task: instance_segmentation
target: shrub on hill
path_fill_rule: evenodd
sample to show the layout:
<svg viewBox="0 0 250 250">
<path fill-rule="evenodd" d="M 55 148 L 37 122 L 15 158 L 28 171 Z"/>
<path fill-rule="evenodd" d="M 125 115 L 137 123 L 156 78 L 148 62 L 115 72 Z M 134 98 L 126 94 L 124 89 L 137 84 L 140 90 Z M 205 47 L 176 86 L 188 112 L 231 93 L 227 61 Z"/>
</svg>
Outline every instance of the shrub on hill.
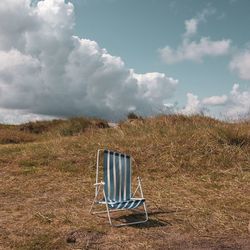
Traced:
<svg viewBox="0 0 250 250">
<path fill-rule="evenodd" d="M 23 143 L 32 142 L 36 139 L 35 138 L 33 135 L 29 134 L 26 133 L 21 131 L 10 129 L 1 129 L 0 132 L 0 144 L 16 144 Z"/>
</svg>

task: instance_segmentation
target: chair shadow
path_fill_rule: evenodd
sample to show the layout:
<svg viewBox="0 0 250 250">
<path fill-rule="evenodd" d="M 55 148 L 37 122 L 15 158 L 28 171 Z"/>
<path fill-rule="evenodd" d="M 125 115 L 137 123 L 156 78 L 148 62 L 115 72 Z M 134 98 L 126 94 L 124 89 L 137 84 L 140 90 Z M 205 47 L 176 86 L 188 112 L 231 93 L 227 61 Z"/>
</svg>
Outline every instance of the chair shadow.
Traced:
<svg viewBox="0 0 250 250">
<path fill-rule="evenodd" d="M 172 213 L 177 211 L 164 211 L 160 210 L 160 211 L 149 212 L 148 215 L 149 217 L 148 221 L 144 223 L 139 224 L 129 225 L 130 227 L 141 228 L 145 228 L 162 227 L 169 226 L 173 225 L 169 222 L 171 221 L 164 220 L 157 218 L 150 218 L 151 217 L 155 215 Z M 145 214 L 141 214 L 141 213 L 139 214 L 131 214 L 127 215 L 119 216 L 119 218 L 114 218 L 112 219 L 120 222 L 129 223 L 137 221 L 144 220 L 145 218 Z"/>
</svg>

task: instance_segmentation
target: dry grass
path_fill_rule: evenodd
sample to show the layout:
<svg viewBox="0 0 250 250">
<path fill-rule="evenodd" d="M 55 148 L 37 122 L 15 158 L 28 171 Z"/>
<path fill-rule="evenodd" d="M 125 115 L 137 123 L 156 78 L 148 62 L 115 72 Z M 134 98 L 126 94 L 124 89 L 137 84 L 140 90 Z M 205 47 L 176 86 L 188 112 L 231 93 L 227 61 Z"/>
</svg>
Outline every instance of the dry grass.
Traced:
<svg viewBox="0 0 250 250">
<path fill-rule="evenodd" d="M 31 134 L 20 131 L 18 129 L 8 126 L 0 128 L 0 144 L 16 144 L 32 142 L 36 140 L 35 136 Z"/>
<path fill-rule="evenodd" d="M 34 142 L 0 145 L 0 249 L 115 249 L 119 248 L 134 249 L 164 249 L 168 248 L 181 249 L 247 249 L 250 243 L 248 228 L 250 217 L 250 122 L 244 122 L 232 124 L 220 122 L 206 117 L 160 116 L 161 117 L 125 121 L 115 128 L 99 129 L 99 127 L 107 127 L 105 122 L 92 121 L 86 126 L 79 126 L 79 122 L 62 121 L 49 127 L 46 122 L 13 127 L 1 126 L 2 139 L 6 131 L 11 130 L 32 137 Z M 95 156 L 97 148 L 109 148 L 129 153 L 136 159 L 139 169 L 134 167 L 134 177 L 139 173 L 143 179 L 144 194 L 147 199 L 150 219 L 146 225 L 121 228 L 110 228 L 105 217 L 89 216 L 88 211 L 94 194 L 93 185 L 95 172 Z M 68 132 L 63 134 L 65 127 Z M 129 220 L 131 216 L 123 218 Z"/>
</svg>

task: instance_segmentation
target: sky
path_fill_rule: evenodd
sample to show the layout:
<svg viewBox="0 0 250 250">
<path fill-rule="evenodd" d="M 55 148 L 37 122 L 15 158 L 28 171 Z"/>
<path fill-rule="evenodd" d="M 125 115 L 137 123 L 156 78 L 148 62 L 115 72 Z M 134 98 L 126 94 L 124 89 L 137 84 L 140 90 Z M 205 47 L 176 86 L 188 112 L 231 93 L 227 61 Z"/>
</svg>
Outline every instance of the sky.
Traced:
<svg viewBox="0 0 250 250">
<path fill-rule="evenodd" d="M 41 1 L 21 0 L 1 0 L 0 5 L 0 123 L 19 123 L 31 120 L 48 119 L 59 117 L 86 116 L 99 117 L 114 121 L 124 118 L 128 112 L 132 111 L 144 116 L 173 112 L 187 115 L 204 114 L 221 119 L 236 119 L 250 116 L 250 35 L 249 31 L 250 17 L 250 0 L 131 0 L 45 0 Z"/>
</svg>

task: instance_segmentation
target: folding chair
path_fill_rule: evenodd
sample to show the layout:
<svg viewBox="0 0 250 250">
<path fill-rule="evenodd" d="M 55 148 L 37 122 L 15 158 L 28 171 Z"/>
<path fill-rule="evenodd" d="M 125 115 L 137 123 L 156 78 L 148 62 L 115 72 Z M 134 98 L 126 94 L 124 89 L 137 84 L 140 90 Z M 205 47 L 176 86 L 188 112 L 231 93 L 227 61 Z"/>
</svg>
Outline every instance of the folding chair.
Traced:
<svg viewBox="0 0 250 250">
<path fill-rule="evenodd" d="M 91 206 L 90 211 L 91 214 L 103 213 L 107 213 L 108 219 L 111 226 L 121 226 L 137 224 L 146 222 L 148 219 L 148 215 L 146 207 L 145 199 L 143 196 L 143 194 L 140 177 L 137 177 L 138 184 L 133 195 L 131 188 L 132 180 L 131 176 L 132 168 L 132 157 L 128 155 L 108 150 L 98 150 L 97 155 L 96 174 L 95 193 L 95 197 Z M 136 221 L 127 223 L 113 224 L 111 218 L 110 214 L 111 212 L 127 210 L 136 210 L 140 206 L 144 206 L 145 220 Z M 100 153 L 103 152 L 103 177 L 104 181 L 99 181 L 99 167 Z M 94 206 L 98 204 L 106 205 L 106 210 L 102 211 L 92 211 Z M 136 191 L 140 191 L 140 198 L 135 198 Z M 100 191 L 102 187 L 102 197 L 98 197 Z"/>
</svg>

